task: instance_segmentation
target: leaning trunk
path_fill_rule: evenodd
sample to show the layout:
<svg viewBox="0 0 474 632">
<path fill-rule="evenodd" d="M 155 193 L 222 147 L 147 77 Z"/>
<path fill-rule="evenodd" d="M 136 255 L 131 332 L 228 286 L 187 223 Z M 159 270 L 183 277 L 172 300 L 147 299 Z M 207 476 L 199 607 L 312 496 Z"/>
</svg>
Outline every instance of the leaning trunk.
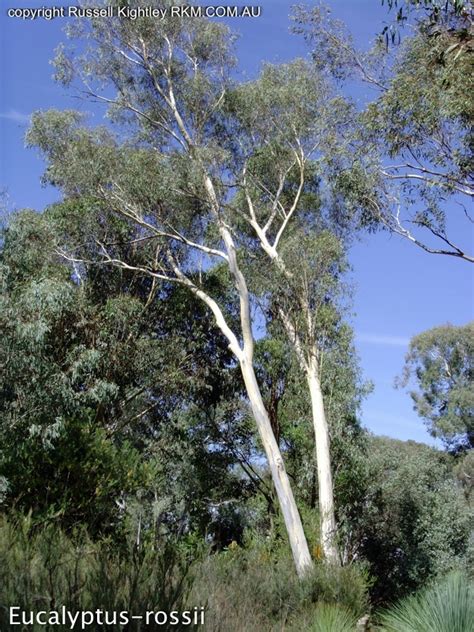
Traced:
<svg viewBox="0 0 474 632">
<path fill-rule="evenodd" d="M 240 302 L 240 315 L 243 343 L 241 350 L 234 335 L 227 336 L 231 343 L 231 347 L 239 361 L 244 381 L 254 417 L 270 468 L 274 485 L 284 520 L 298 576 L 302 578 L 312 566 L 312 562 L 302 524 L 281 454 L 272 429 L 270 420 L 262 398 L 253 367 L 253 352 L 254 344 L 251 319 L 249 294 L 246 280 L 239 267 L 236 250 L 232 235 L 220 215 L 220 207 L 211 178 L 207 173 L 204 178 L 204 182 L 215 217 L 219 225 L 219 230 L 227 252 L 229 269 L 234 279 Z"/>
<path fill-rule="evenodd" d="M 280 450 L 274 436 L 268 414 L 265 408 L 255 375 L 252 363 L 248 358 L 242 358 L 240 364 L 242 373 L 253 414 L 268 461 L 287 532 L 298 576 L 302 577 L 312 566 L 312 562 L 300 517 L 284 465 Z"/>
<path fill-rule="evenodd" d="M 333 486 L 331 470 L 329 429 L 325 413 L 317 363 L 314 355 L 306 367 L 306 375 L 310 393 L 315 437 L 318 480 L 319 502 L 321 530 L 321 540 L 323 552 L 327 560 L 333 563 L 339 563 L 339 557 L 336 542 L 336 526 L 334 506 Z"/>
</svg>

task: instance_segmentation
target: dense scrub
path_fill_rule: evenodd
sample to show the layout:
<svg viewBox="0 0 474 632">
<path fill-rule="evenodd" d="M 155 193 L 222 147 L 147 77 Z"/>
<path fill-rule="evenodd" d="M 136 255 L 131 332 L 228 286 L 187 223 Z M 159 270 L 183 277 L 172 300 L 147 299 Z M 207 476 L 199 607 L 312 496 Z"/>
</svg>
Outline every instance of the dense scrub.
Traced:
<svg viewBox="0 0 474 632">
<path fill-rule="evenodd" d="M 30 518 L 0 521 L 0 624 L 3 630 L 15 629 L 9 622 L 9 607 L 13 604 L 25 612 L 60 611 L 63 606 L 70 612 L 95 611 L 141 614 L 151 611 L 204 611 L 204 626 L 172 625 L 165 627 L 152 623 L 145 629 L 201 629 L 211 632 L 266 632 L 307 630 L 311 632 L 355 632 L 357 620 L 369 612 L 368 587 L 370 583 L 367 572 L 361 566 L 331 567 L 319 562 L 303 582 L 296 578 L 287 549 L 281 543 L 252 540 L 241 546 L 234 543 L 224 551 L 214 553 L 189 538 L 174 543 L 148 537 L 137 542 L 135 534 L 122 542 L 121 546 L 107 539 L 95 542 L 82 529 L 69 536 L 54 526 L 34 526 Z M 372 612 L 372 618 L 381 632 L 469 632 L 473 618 L 472 582 L 462 573 L 452 573 L 388 609 Z M 102 625 L 95 623 L 95 630 L 123 630 L 120 624 Z M 33 624 L 27 629 L 52 631 L 58 627 Z M 126 628 L 132 631 L 143 629 L 135 620 Z"/>
<path fill-rule="evenodd" d="M 9 631 L 9 606 L 14 605 L 27 612 L 60 610 L 63 605 L 71 612 L 98 610 L 139 614 L 154 611 L 190 610 L 205 607 L 205 630 L 249 631 L 254 630 L 301 629 L 302 622 L 309 626 L 322 604 L 338 606 L 346 618 L 354 620 L 368 608 L 366 575 L 355 567 L 333 569 L 320 563 L 302 583 L 295 575 L 291 559 L 284 547 L 270 547 L 265 542 L 253 542 L 244 547 L 234 544 L 225 551 L 214 554 L 191 539 L 172 542 L 146 537 L 138 543 L 133 535 L 119 546 L 110 540 L 94 542 L 82 529 L 69 536 L 54 526 L 33 526 L 30 518 L 18 518 L 9 522 L 2 519 L 0 526 L 0 626 Z M 119 623 L 111 626 L 97 626 L 93 629 L 121 630 Z M 54 624 L 48 627 L 33 625 L 31 630 L 54 630 Z M 132 621 L 130 630 L 142 629 Z M 180 626 L 169 626 L 179 631 Z"/>
</svg>

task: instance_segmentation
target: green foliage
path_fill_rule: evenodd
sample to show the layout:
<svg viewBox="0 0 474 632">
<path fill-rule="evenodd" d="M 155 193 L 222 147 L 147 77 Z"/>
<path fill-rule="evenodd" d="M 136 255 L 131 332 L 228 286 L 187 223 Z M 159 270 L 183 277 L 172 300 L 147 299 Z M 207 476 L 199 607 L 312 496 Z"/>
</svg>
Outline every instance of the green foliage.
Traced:
<svg viewBox="0 0 474 632">
<path fill-rule="evenodd" d="M 70 266 L 55 254 L 55 246 L 67 237 L 68 244 L 83 243 L 90 237 L 101 239 L 105 233 L 118 242 L 126 241 L 126 226 L 105 214 L 102 206 L 89 198 L 54 206 L 41 215 L 27 210 L 10 217 L 0 255 L 2 285 L 0 322 L 2 326 L 0 379 L 0 501 L 3 510 L 32 511 L 34 521 L 54 520 L 68 530 L 79 524 L 86 525 L 93 536 L 121 529 L 125 520 L 166 523 L 172 531 L 195 528 L 205 534 L 211 522 L 217 531 L 220 518 L 215 514 L 212 503 L 247 495 L 251 488 L 233 468 L 237 459 L 230 447 L 229 427 L 233 419 L 237 435 L 239 404 L 232 399 L 241 386 L 229 364 L 229 352 L 220 336 L 210 329 L 205 311 L 188 292 L 164 287 L 160 294 L 150 281 L 113 268 L 92 266 L 85 263 Z M 252 440 L 242 432 L 238 444 L 243 458 Z M 223 285 L 216 273 L 207 281 L 218 289 Z"/>
<path fill-rule="evenodd" d="M 468 16 L 470 11 L 472 11 L 472 3 L 468 0 L 381 0 L 382 6 L 386 3 L 389 10 L 396 12 L 395 22 L 384 27 L 382 33 L 385 37 L 386 44 L 390 43 L 400 42 L 401 35 L 399 27 L 404 25 L 408 21 L 412 15 L 432 25 L 438 25 L 447 22 L 452 22 L 461 18 L 460 23 L 464 22 L 462 18 Z"/>
<path fill-rule="evenodd" d="M 69 33 L 83 38 L 76 57 L 61 48 L 56 59 L 57 78 L 67 85 L 83 75 L 96 99 L 107 93 L 109 127 L 87 128 L 78 112 L 44 112 L 34 115 L 27 142 L 39 148 L 48 162 L 44 180 L 60 188 L 66 198 L 40 215 L 27 210 L 14 215 L 2 235 L 0 258 L 0 500 L 2 512 L 30 514 L 27 522 L 0 525 L 0 602 L 39 607 L 64 602 L 77 608 L 144 609 L 183 607 L 190 589 L 187 572 L 189 554 L 210 546 L 212 553 L 196 568 L 190 603 L 209 603 L 207 629 L 231 632 L 290 629 L 343 630 L 368 610 L 366 560 L 373 576 L 374 599 L 388 601 L 419 587 L 430 578 L 468 564 L 470 456 L 458 456 L 454 478 L 451 458 L 415 444 L 368 439 L 358 420 L 359 403 L 368 389 L 361 381 L 351 330 L 344 321 L 347 297 L 345 252 L 356 228 L 378 223 L 385 192 L 378 161 L 387 148 L 393 158 L 412 152 L 444 173 L 442 181 L 425 181 L 418 190 L 429 207 L 415 218 L 420 226 L 444 231 L 443 196 L 459 193 L 470 168 L 472 105 L 466 96 L 468 60 L 449 47 L 447 33 L 420 32 L 408 42 L 389 82 L 376 70 L 381 48 L 364 57 L 355 56 L 349 39 L 341 47 L 323 9 L 310 13 L 310 41 L 319 43 L 312 60 L 265 66 L 256 81 L 232 84 L 232 38 L 224 25 L 203 20 L 96 20 L 77 24 Z M 228 263 L 235 251 L 211 253 L 208 248 L 223 248 L 220 221 L 235 242 L 237 262 L 248 281 L 251 304 L 265 319 L 265 334 L 256 344 L 255 365 L 264 401 L 295 486 L 316 564 L 303 582 L 295 577 L 260 444 L 251 427 L 241 378 L 227 341 L 196 294 L 203 291 L 216 300 L 240 343 L 239 299 Z M 422 389 L 419 407 L 449 442 L 472 430 L 469 330 L 458 340 L 436 331 L 445 346 L 433 362 L 434 337 L 419 340 L 411 350 Z M 308 357 L 317 358 L 330 431 L 340 548 L 345 562 L 359 558 L 361 565 L 334 568 L 321 563 L 314 441 L 304 376 L 279 319 L 284 308 Z M 353 105 L 339 94 L 330 76 L 343 80 L 367 64 L 364 78 L 384 91 L 360 119 Z M 454 151 L 437 152 L 439 132 L 453 141 Z M 448 390 L 440 372 L 446 359 L 454 379 Z M 418 195 L 407 181 L 403 191 L 409 201 Z M 216 200 L 205 191 L 209 178 L 215 184 Z"/>
<path fill-rule="evenodd" d="M 210 557 L 200 567 L 191 595 L 195 603 L 207 598 L 208 608 L 206 629 L 213 631 L 224 630 L 232 632 L 276 631 L 286 624 L 290 630 L 309 629 L 313 621 L 317 620 L 321 609 L 321 603 L 340 606 L 340 611 L 346 620 L 353 620 L 365 612 L 367 607 L 367 583 L 365 575 L 356 567 L 331 567 L 318 563 L 308 577 L 301 581 L 296 578 L 288 555 L 277 542 L 253 540 L 243 547 L 234 544 L 222 554 Z"/>
<path fill-rule="evenodd" d="M 294 5 L 291 17 L 293 24 L 292 31 L 302 36 L 311 47 L 311 57 L 317 69 L 324 74 L 332 75 L 339 81 L 347 79 L 356 71 L 365 68 L 376 71 L 377 58 L 380 63 L 380 49 L 377 45 L 374 51 L 366 54 L 358 51 L 355 55 L 354 38 L 342 21 L 333 18 L 331 9 L 327 4 L 322 3 L 312 6 L 302 4 Z"/>
<path fill-rule="evenodd" d="M 81 525 L 87 525 L 92 533 L 106 533 L 117 527 L 120 517 L 115 501 L 122 495 L 132 494 L 137 488 L 148 486 L 153 470 L 148 463 L 143 463 L 139 452 L 126 442 L 116 446 L 109 440 L 105 431 L 97 427 L 93 421 L 66 420 L 57 426 L 54 433 L 50 432 L 47 440 L 41 438 L 40 428 L 30 427 L 30 436 L 2 453 L 1 470 L 7 482 L 8 493 L 4 499 L 3 507 L 12 507 L 33 512 L 36 520 L 52 520 L 58 522 L 68 529 Z"/>
<path fill-rule="evenodd" d="M 388 0 L 389 7 L 397 7 L 399 24 L 405 21 L 411 11 L 418 18 L 400 48 L 388 50 L 383 44 L 383 36 L 368 53 L 357 49 L 345 26 L 330 17 L 330 10 L 325 7 L 297 7 L 294 14 L 295 31 L 302 34 L 310 46 L 314 64 L 319 71 L 340 81 L 360 80 L 378 90 L 378 97 L 367 103 L 361 115 L 353 117 L 350 133 L 351 160 L 343 160 L 341 154 L 333 156 L 333 186 L 345 200 L 339 213 L 346 222 L 348 216 L 357 219 L 355 226 L 371 229 L 384 227 L 406 238 L 428 252 L 458 257 L 471 262 L 474 258 L 467 250 L 468 244 L 449 236 L 450 206 L 446 203 L 451 198 L 466 206 L 466 220 L 470 219 L 468 208 L 473 195 L 472 174 L 472 133 L 473 109 L 470 95 L 473 91 L 472 53 L 474 46 L 473 11 L 471 2 L 425 0 Z M 383 29 L 387 40 L 397 38 L 400 30 L 392 24 Z"/>
<path fill-rule="evenodd" d="M 472 519 L 472 513 L 465 499 L 460 485 L 451 471 L 451 457 L 421 444 L 372 437 L 368 449 L 368 485 L 358 531 L 359 550 L 370 565 L 370 571 L 376 580 L 371 593 L 376 600 L 391 601 L 421 586 L 432 577 L 442 575 L 453 569 L 467 568 L 471 562 L 472 553 L 469 548 L 470 526 Z"/>
<path fill-rule="evenodd" d="M 474 444 L 474 322 L 460 327 L 449 325 L 434 328 L 418 335 L 411 340 L 403 377 L 401 384 L 405 386 L 413 375 L 419 390 L 410 392 L 416 412 L 427 421 L 431 435 L 442 438 L 449 448 L 463 447 L 472 448 Z"/>
<path fill-rule="evenodd" d="M 353 615 L 359 617 L 365 613 L 368 607 L 368 595 L 367 590 L 370 582 L 363 566 L 354 565 L 339 567 L 332 567 L 326 564 L 316 564 L 313 574 L 309 576 L 305 589 L 307 597 L 312 603 L 324 602 L 330 604 L 338 604 Z"/>
<path fill-rule="evenodd" d="M 8 522 L 0 517 L 0 624 L 3 630 L 9 629 L 9 607 L 15 605 L 27 612 L 60 610 L 63 605 L 71 612 L 104 610 L 111 613 L 125 611 L 141 615 L 149 610 L 185 610 L 192 580 L 191 559 L 176 546 L 145 540 L 138 546 L 132 540 L 120 547 L 113 541 L 92 542 L 84 530 L 80 529 L 70 536 L 54 526 L 34 528 L 30 518 L 19 517 Z M 118 622 L 114 625 L 95 625 L 96 630 L 122 630 Z M 35 624 L 28 628 L 35 631 L 58 629 L 53 625 L 42 626 Z M 137 621 L 131 621 L 129 630 L 140 630 Z M 152 623 L 148 629 L 163 629 Z"/>
<path fill-rule="evenodd" d="M 307 632 L 354 632 L 357 621 L 353 614 L 339 606 L 326 604 L 322 603 L 314 610 L 314 623 L 307 628 Z"/>
<path fill-rule="evenodd" d="M 368 106 L 363 119 L 372 141 L 378 146 L 381 157 L 388 154 L 392 162 L 383 169 L 384 180 L 398 199 L 399 207 L 405 207 L 411 212 L 398 220 L 411 233 L 414 226 L 422 230 L 413 232 L 420 245 L 430 252 L 439 252 L 472 260 L 461 243 L 453 243 L 449 236 L 449 216 L 446 200 L 453 197 L 468 208 L 472 195 L 472 126 L 474 111 L 470 94 L 474 91 L 472 56 L 474 38 L 471 18 L 459 7 L 460 17 L 454 18 L 454 25 L 444 18 L 433 23 L 425 20 L 418 23 L 415 34 L 404 41 L 395 61 L 392 74 L 386 82 L 379 98 Z M 392 218 L 390 226 L 401 234 L 400 225 Z"/>
<path fill-rule="evenodd" d="M 137 540 L 137 533 L 129 533 L 120 544 L 110 539 L 93 542 L 84 529 L 79 528 L 69 536 L 55 526 L 34 526 L 30 518 L 17 517 L 8 521 L 0 519 L 0 624 L 5 630 L 8 620 L 8 607 L 13 604 L 26 611 L 59 610 L 63 605 L 71 611 L 102 610 L 142 614 L 149 610 L 183 610 L 206 605 L 205 630 L 215 632 L 224 629 L 229 632 L 276 631 L 286 624 L 290 630 L 313 629 L 310 625 L 334 625 L 355 619 L 367 609 L 366 578 L 355 567 L 331 568 L 318 564 L 311 575 L 302 582 L 297 579 L 289 555 L 276 543 L 269 547 L 268 541 L 253 541 L 242 548 L 235 543 L 219 554 L 201 557 L 203 545 L 196 545 L 190 537 L 167 541 L 150 534 Z M 333 627 L 315 627 L 314 630 L 333 630 Z M 120 626 L 112 626 L 106 629 L 118 630 Z"/>
<path fill-rule="evenodd" d="M 112 438 L 111 420 L 120 421 L 120 404 L 134 389 L 134 375 L 145 356 L 136 339 L 137 301 L 130 297 L 111 298 L 102 305 L 94 305 L 83 284 L 72 282 L 69 269 L 55 258 L 47 214 L 20 213 L 8 225 L 1 255 L 3 284 L 1 317 L 4 334 L 1 345 L 6 361 L 0 368 L 2 386 L 0 402 L 2 447 L 0 451 L 0 472 L 7 485 L 3 506 L 26 511 L 33 510 L 37 518 L 56 517 L 68 528 L 80 521 L 88 524 L 92 531 L 107 531 L 116 521 L 116 497 L 144 483 L 146 465 L 142 464 L 137 451 L 125 437 L 115 442 Z M 124 340 L 128 337 L 129 344 L 124 354 Z"/>
<path fill-rule="evenodd" d="M 460 573 L 452 573 L 437 583 L 414 595 L 407 598 L 393 607 L 381 617 L 382 628 L 383 632 L 471 632 L 474 619 L 474 588 L 472 582 L 465 576 Z"/>
<path fill-rule="evenodd" d="M 474 488 L 474 450 L 470 450 L 457 454 L 454 472 L 461 484 L 462 485 L 467 502 L 472 506 L 473 499 L 472 495 Z"/>
<path fill-rule="evenodd" d="M 388 149 L 392 156 L 409 147 L 418 151 L 419 156 L 431 161 L 433 167 L 444 167 L 450 169 L 451 190 L 456 190 L 456 176 L 461 182 L 468 173 L 468 165 L 470 133 L 468 126 L 473 117 L 472 103 L 467 94 L 472 86 L 472 80 L 468 73 L 470 65 L 469 58 L 454 61 L 452 57 L 444 52 L 448 44 L 446 36 L 441 35 L 434 40 L 420 34 L 408 42 L 398 63 L 397 69 L 389 88 L 381 97 L 376 105 L 380 118 L 380 123 L 386 126 L 384 137 L 388 144 Z M 436 154 L 436 138 L 442 129 L 445 129 L 447 146 Z M 445 189 L 449 191 L 449 177 L 444 183 Z"/>
</svg>

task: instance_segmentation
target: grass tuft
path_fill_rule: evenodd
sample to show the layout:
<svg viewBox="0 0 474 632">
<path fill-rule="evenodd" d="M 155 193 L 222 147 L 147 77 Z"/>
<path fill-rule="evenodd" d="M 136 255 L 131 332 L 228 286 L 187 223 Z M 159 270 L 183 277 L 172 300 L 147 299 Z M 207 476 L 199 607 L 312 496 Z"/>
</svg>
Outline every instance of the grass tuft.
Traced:
<svg viewBox="0 0 474 632">
<path fill-rule="evenodd" d="M 474 592 L 472 583 L 462 573 L 453 572 L 436 584 L 420 592 L 401 601 L 381 616 L 382 632 L 472 632 L 474 628 Z"/>
</svg>

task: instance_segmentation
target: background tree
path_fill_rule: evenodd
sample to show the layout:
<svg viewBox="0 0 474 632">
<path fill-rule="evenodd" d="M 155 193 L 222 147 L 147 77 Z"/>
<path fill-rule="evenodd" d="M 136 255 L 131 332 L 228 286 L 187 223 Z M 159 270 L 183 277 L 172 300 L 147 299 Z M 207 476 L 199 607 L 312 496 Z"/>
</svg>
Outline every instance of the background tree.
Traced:
<svg viewBox="0 0 474 632">
<path fill-rule="evenodd" d="M 474 322 L 463 326 L 447 325 L 433 328 L 416 336 L 411 340 L 404 371 L 400 384 L 405 387 L 413 377 L 419 390 L 410 391 L 416 412 L 426 420 L 431 436 L 440 437 L 449 448 L 474 448 Z"/>
<path fill-rule="evenodd" d="M 0 253 L 2 282 L 0 428 L 1 437 L 0 462 L 3 510 L 31 511 L 34 522 L 53 521 L 67 529 L 85 524 L 93 537 L 123 530 L 129 517 L 134 523 L 153 524 L 173 533 L 195 531 L 205 535 L 212 521 L 216 530 L 220 520 L 218 507 L 238 502 L 254 490 L 257 479 L 249 480 L 239 469 L 240 460 L 245 460 L 253 442 L 242 426 L 239 398 L 241 386 L 224 339 L 211 329 L 201 303 L 173 286 L 158 293 L 148 278 L 110 268 L 84 266 L 73 269 L 55 254 L 55 243 L 64 243 L 66 229 L 69 244 L 85 242 L 92 235 L 101 239 L 101 227 L 119 241 L 119 226 L 103 225 L 84 200 L 49 207 L 42 215 L 26 210 L 9 218 Z M 232 445 L 227 435 L 229 426 L 235 431 Z"/>
</svg>

